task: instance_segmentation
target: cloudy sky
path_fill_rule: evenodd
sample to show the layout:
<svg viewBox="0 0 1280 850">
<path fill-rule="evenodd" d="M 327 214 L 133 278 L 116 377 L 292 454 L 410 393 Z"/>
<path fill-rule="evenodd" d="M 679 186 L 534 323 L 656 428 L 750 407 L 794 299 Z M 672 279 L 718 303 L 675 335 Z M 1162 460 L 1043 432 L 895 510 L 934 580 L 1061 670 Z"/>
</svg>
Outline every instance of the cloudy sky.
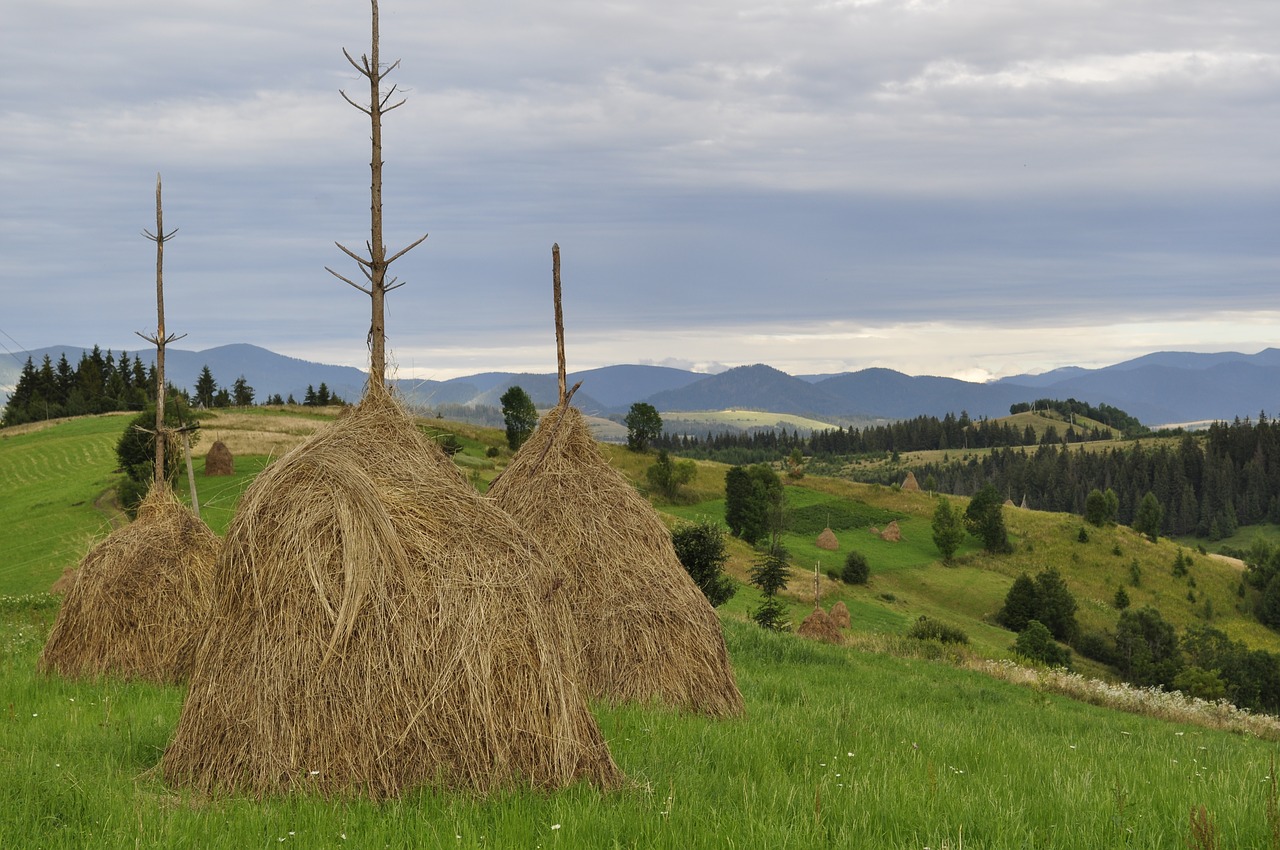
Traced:
<svg viewBox="0 0 1280 850">
<path fill-rule="evenodd" d="M 402 61 L 389 78 L 408 99 L 384 123 L 387 243 L 392 251 L 429 232 L 427 241 L 392 267 L 405 286 L 388 297 L 388 342 L 401 375 L 443 378 L 491 369 L 554 371 L 550 245 L 561 244 L 570 369 L 643 361 L 709 370 L 764 361 L 794 374 L 882 367 L 971 378 L 1116 362 L 1157 349 L 1252 352 L 1280 343 L 1280 9 L 1275 0 L 700 0 L 381 1 L 382 59 Z M 155 329 L 153 244 L 155 173 L 163 173 L 165 226 L 180 229 L 165 251 L 167 322 L 189 350 L 245 341 L 311 360 L 366 366 L 367 298 L 324 272 L 359 273 L 332 243 L 362 246 L 368 237 L 369 121 L 339 97 L 369 95 L 340 51 L 369 52 L 369 3 L 350 0 L 45 1 L 7 5 L 0 40 L 0 351 L 67 343 L 139 348 L 134 331 Z"/>
</svg>

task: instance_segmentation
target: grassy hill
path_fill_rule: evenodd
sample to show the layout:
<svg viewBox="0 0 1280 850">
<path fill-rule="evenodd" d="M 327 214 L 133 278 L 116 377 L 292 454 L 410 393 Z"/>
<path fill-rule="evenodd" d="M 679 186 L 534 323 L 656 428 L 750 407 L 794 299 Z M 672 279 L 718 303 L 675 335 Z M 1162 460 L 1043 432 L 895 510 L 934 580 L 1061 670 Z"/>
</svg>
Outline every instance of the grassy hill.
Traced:
<svg viewBox="0 0 1280 850">
<path fill-rule="evenodd" d="M 803 528 L 786 536 L 798 572 L 786 596 L 796 623 L 812 608 L 815 564 L 824 607 L 843 598 L 853 613 L 854 647 L 828 647 L 761 631 L 744 620 L 758 597 L 745 586 L 722 611 L 730 652 L 748 708 L 747 718 L 720 723 L 659 709 L 598 707 L 610 749 L 633 785 L 608 796 L 583 787 L 552 795 L 516 790 L 486 801 L 435 791 L 384 805 L 311 799 L 191 801 L 164 784 L 153 770 L 177 720 L 183 689 L 104 682 L 75 683 L 37 677 L 32 670 L 57 604 L 39 592 L 109 527 L 100 496 L 113 482 L 113 446 L 126 420 L 95 416 L 0 436 L 0 527 L 7 555 L 0 570 L 0 704 L 9 706 L 0 734 L 0 752 L 15 769 L 0 773 L 0 846 L 257 846 L 301 841 L 304 846 L 596 847 L 1064 847 L 1276 846 L 1274 744 L 1249 736 L 1100 708 L 960 667 L 948 651 L 900 642 L 915 617 L 926 613 L 968 632 L 968 660 L 1006 657 L 1014 636 L 988 622 L 1017 572 L 1059 566 L 1076 596 L 1085 629 L 1110 629 L 1119 615 L 1108 601 L 1123 584 L 1137 606 L 1150 601 L 1178 626 L 1205 620 L 1204 599 L 1213 600 L 1210 623 L 1255 646 L 1280 650 L 1280 640 L 1236 610 L 1237 566 L 1196 554 L 1189 577 L 1172 576 L 1175 542 L 1148 543 L 1124 528 L 1090 529 L 1088 543 L 1078 542 L 1079 518 L 1005 508 L 1016 554 L 994 559 L 966 543 L 952 568 L 939 564 L 928 528 L 933 502 L 927 494 L 811 477 L 786 487 L 789 510 Z M 256 410 L 206 419 L 195 465 L 204 515 L 216 530 L 224 529 L 240 491 L 265 464 L 333 414 Z M 424 430 L 455 434 L 464 447 L 456 459 L 481 487 L 509 457 L 500 431 L 429 420 Z M 723 465 L 701 463 L 681 505 L 662 505 L 672 520 L 723 517 Z M 847 587 L 824 576 L 852 547 L 867 554 L 873 575 L 867 587 Z M 204 478 L 202 456 L 216 437 L 236 453 L 236 477 Z M 611 463 L 638 481 L 653 458 L 606 446 Z M 1218 844 L 1190 844 L 1190 816 L 1204 805 Z M 742 581 L 754 555 L 732 540 L 730 573 Z M 815 547 L 813 527 L 833 526 L 842 547 L 833 553 Z M 903 542 L 890 543 L 869 532 L 892 517 L 901 525 Z"/>
</svg>

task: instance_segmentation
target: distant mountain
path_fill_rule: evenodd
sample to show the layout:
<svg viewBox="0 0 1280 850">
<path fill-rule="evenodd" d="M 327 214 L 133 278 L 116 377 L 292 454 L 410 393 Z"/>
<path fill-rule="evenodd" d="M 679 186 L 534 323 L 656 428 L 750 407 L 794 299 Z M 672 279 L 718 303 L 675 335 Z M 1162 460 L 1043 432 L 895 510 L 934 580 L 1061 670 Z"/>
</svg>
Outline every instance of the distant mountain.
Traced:
<svg viewBox="0 0 1280 850">
<path fill-rule="evenodd" d="M 803 415 L 831 421 L 849 418 L 900 419 L 965 411 L 973 418 L 1005 416 L 1012 404 L 1044 398 L 1073 399 L 1121 408 L 1149 425 L 1280 414 L 1280 348 L 1270 348 L 1256 354 L 1157 352 L 1103 368 L 1066 367 L 1039 375 L 1020 375 L 985 384 L 932 376 L 910 376 L 888 369 L 869 369 L 835 375 L 792 376 L 764 364 L 739 367 L 713 376 L 659 366 L 618 365 L 571 373 L 568 382 L 584 381 L 574 401 L 589 414 L 619 417 L 636 401 L 646 401 L 664 412 L 702 411 L 738 408 Z M 314 363 L 280 355 L 258 346 L 239 344 L 198 351 L 168 349 L 168 376 L 175 385 L 192 389 L 202 367 L 207 364 L 220 384 L 229 386 L 242 373 L 261 400 L 274 393 L 301 399 L 307 386 L 323 383 L 349 401 L 360 397 L 366 378 L 363 369 Z M 409 400 L 426 405 L 500 406 L 500 396 L 512 385 L 521 385 L 539 407 L 550 407 L 558 398 L 556 375 L 489 372 L 442 381 L 400 380 L 397 385 Z M 28 353 L 37 365 L 47 353 L 55 362 L 64 351 L 71 362 L 79 361 L 83 347 L 55 346 L 0 360 L 0 395 L 14 384 Z M 150 364 L 154 353 L 148 350 L 141 357 Z"/>
<path fill-rule="evenodd" d="M 758 364 L 739 367 L 695 381 L 681 388 L 658 393 L 645 400 L 662 411 L 718 410 L 732 408 L 743 408 L 773 412 L 788 412 L 806 415 L 833 416 L 843 412 L 841 399 L 826 392 L 818 385 L 811 384 L 766 365 Z"/>
</svg>

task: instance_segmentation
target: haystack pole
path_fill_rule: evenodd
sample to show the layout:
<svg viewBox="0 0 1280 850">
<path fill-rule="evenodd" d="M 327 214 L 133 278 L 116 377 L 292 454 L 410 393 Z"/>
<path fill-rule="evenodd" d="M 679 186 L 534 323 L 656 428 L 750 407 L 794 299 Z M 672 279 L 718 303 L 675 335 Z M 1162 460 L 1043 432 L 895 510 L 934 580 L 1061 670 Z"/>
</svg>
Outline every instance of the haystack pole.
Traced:
<svg viewBox="0 0 1280 850">
<path fill-rule="evenodd" d="M 584 779 L 606 789 L 622 783 L 577 677 L 579 645 L 546 552 L 507 515 L 477 493 L 435 442 L 426 438 L 385 385 L 384 294 L 401 284 L 385 280 L 386 266 L 414 245 L 386 259 L 381 246 L 381 116 L 394 89 L 381 96 L 378 84 L 394 66 L 382 70 L 378 58 L 378 5 L 373 1 L 372 54 L 350 62 L 370 80 L 373 129 L 373 172 L 370 259 L 355 256 L 370 286 L 343 280 L 372 297 L 370 376 L 364 397 L 351 412 L 317 432 L 262 473 L 244 493 L 217 568 L 219 592 L 178 725 L 161 765 L 168 781 L 207 793 L 242 792 L 260 796 L 305 792 L 387 798 L 427 785 L 484 793 L 505 787 L 560 788 Z"/>
<path fill-rule="evenodd" d="M 614 702 L 658 702 L 714 716 L 731 716 L 742 712 L 744 703 L 735 683 L 717 614 L 677 558 L 668 530 L 653 508 L 607 460 L 591 436 L 581 413 L 569 404 L 576 386 L 567 391 L 558 245 L 553 248 L 553 287 L 561 397 L 489 490 L 489 494 L 558 560 L 579 640 L 585 648 L 583 677 L 592 695 Z"/>
<path fill-rule="evenodd" d="M 370 382 L 385 383 L 386 376 L 385 333 L 385 295 L 405 284 L 395 278 L 386 280 L 389 265 L 426 240 L 427 233 L 388 258 L 383 237 L 382 116 L 404 104 L 405 98 L 390 103 L 398 88 L 393 84 L 384 94 L 381 90 L 382 80 L 399 65 L 399 60 L 383 69 L 379 57 L 379 17 L 377 0 L 372 0 L 372 46 L 369 54 L 362 54 L 358 63 L 344 48 L 345 59 L 369 82 L 369 106 L 358 103 L 340 90 L 345 101 L 370 117 L 372 153 L 370 164 L 371 174 L 370 239 L 367 245 L 369 257 L 363 257 L 340 243 L 335 243 L 340 250 L 357 263 L 368 284 L 364 287 L 327 266 L 329 273 L 371 298 L 371 322 L 368 339 L 370 350 Z"/>
<path fill-rule="evenodd" d="M 157 247 L 156 273 L 157 329 L 153 335 L 137 333 L 157 346 L 157 381 L 154 480 L 132 523 L 113 532 L 87 553 L 63 602 L 38 663 L 42 671 L 72 677 L 111 675 L 161 682 L 179 682 L 188 677 L 210 605 L 212 570 L 221 542 L 170 490 L 165 471 L 167 443 L 171 435 L 164 418 L 166 387 L 164 372 L 165 345 L 183 337 L 166 333 L 163 290 L 163 249 L 178 230 L 164 231 L 161 178 L 156 175 L 156 231 L 142 231 Z"/>
</svg>

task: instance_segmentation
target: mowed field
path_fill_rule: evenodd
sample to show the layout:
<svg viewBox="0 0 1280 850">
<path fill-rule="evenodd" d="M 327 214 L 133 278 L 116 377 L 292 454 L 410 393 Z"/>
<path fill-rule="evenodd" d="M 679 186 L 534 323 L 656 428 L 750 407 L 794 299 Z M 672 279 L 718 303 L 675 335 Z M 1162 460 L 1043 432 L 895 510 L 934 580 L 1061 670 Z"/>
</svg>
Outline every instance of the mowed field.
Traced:
<svg viewBox="0 0 1280 850">
<path fill-rule="evenodd" d="M 596 707 L 596 715 L 629 786 L 607 795 L 585 786 L 552 793 L 515 788 L 485 800 L 437 789 L 379 805 L 356 799 L 198 799 L 166 784 L 156 769 L 181 709 L 185 689 L 109 681 L 73 682 L 39 676 L 34 665 L 58 603 L 40 591 L 109 527 L 94 501 L 113 482 L 114 446 L 126 419 L 96 416 L 29 433 L 0 434 L 1 515 L 6 552 L 30 534 L 40 542 L 0 571 L 0 744 L 0 847 L 614 847 L 645 848 L 866 847 L 887 848 L 1274 847 L 1279 834 L 1272 740 L 1093 706 L 955 666 L 955 658 L 926 645 L 890 653 L 859 648 L 893 645 L 921 612 L 966 629 L 975 655 L 1007 656 L 1012 636 L 986 620 L 1018 571 L 1060 565 L 1080 600 L 1084 624 L 1104 628 L 1116 614 L 1103 603 L 1136 558 L 1145 572 L 1134 602 L 1157 601 L 1169 619 L 1184 624 L 1200 616 L 1166 566 L 1178 551 L 1174 543 L 1145 544 L 1127 529 L 1098 530 L 1087 544 L 1076 541 L 1079 518 L 1005 509 L 1018 553 L 993 560 L 966 543 L 956 567 L 942 567 L 929 541 L 930 496 L 810 477 L 786 488 L 791 512 L 838 527 L 839 552 L 817 549 L 809 532 L 786 535 L 798 573 L 786 595 L 795 622 L 813 608 L 813 564 L 824 607 L 841 598 L 853 610 L 854 646 L 830 647 L 761 631 L 745 619 L 759 597 L 746 585 L 721 612 L 731 657 L 747 706 L 746 717 L 718 722 L 654 707 Z M 194 463 L 205 517 L 220 531 L 253 475 L 327 417 L 258 411 L 207 420 Z M 681 505 L 662 505 L 672 521 L 722 518 L 723 466 L 701 463 Z M 454 433 L 465 447 L 458 459 L 480 485 L 510 454 L 488 457 L 501 432 L 427 421 L 428 434 Z M 1197 556 L 1192 569 L 1199 593 L 1233 597 L 1234 565 Z M 852 589 L 824 576 L 853 547 L 872 561 L 872 583 Z M 234 478 L 205 478 L 202 457 L 216 436 L 240 450 Z M 1260 646 L 1268 640 L 1226 601 L 1213 623 Z M 608 446 L 610 460 L 633 480 L 642 479 L 649 458 Z M 731 540 L 730 574 L 744 580 L 754 553 Z M 893 516 L 904 540 L 891 544 L 869 530 Z M 1191 825 L 1203 806 L 1214 844 L 1190 843 L 1207 828 Z"/>
</svg>

